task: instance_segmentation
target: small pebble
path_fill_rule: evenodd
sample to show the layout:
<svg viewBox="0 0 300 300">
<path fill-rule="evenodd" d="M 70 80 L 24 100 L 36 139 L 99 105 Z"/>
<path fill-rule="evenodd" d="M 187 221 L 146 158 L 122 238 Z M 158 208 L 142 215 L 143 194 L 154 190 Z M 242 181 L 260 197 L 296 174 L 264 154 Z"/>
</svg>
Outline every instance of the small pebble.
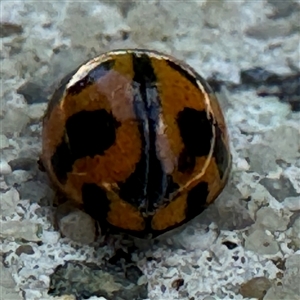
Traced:
<svg viewBox="0 0 300 300">
<path fill-rule="evenodd" d="M 52 245 L 57 243 L 60 237 L 60 233 L 56 231 L 43 231 L 42 242 L 50 244 L 52 244 Z"/>
<path fill-rule="evenodd" d="M 23 253 L 29 255 L 35 254 L 34 253 L 32 246 L 28 245 L 23 245 L 19 246 L 16 250 L 16 254 L 19 256 Z"/>
<path fill-rule="evenodd" d="M 294 221 L 293 223 L 291 232 L 291 236 L 290 236 L 293 242 L 296 246 L 298 248 L 296 248 L 297 250 L 300 249 L 300 216 L 298 216 Z"/>
<path fill-rule="evenodd" d="M 96 232 L 95 222 L 89 215 L 82 211 L 78 210 L 75 210 L 64 216 L 58 222 L 60 230 L 62 234 L 74 241 L 79 243 L 86 244 L 92 243 L 95 240 Z"/>
<path fill-rule="evenodd" d="M 262 255 L 274 255 L 278 253 L 279 249 L 278 243 L 274 239 L 273 237 L 266 234 L 265 230 L 261 229 L 258 229 L 245 238 L 245 250 L 249 250 Z"/>
<path fill-rule="evenodd" d="M 20 198 L 19 194 L 17 190 L 13 188 L 12 188 L 1 194 L 0 209 L 0 214 L 7 216 L 11 214 L 16 210 L 16 206 L 20 199 Z"/>
<path fill-rule="evenodd" d="M 178 274 L 178 272 L 177 268 L 172 267 L 170 268 L 169 268 L 165 274 L 165 278 L 171 278 Z"/>
<path fill-rule="evenodd" d="M 257 211 L 256 218 L 256 225 L 269 230 L 272 231 L 282 231 L 286 230 L 289 222 L 289 218 L 281 216 L 270 207 L 262 207 Z"/>
<path fill-rule="evenodd" d="M 240 294 L 245 298 L 250 298 L 261 299 L 264 297 L 268 290 L 271 286 L 270 280 L 264 277 L 256 277 L 242 284 L 240 290 Z"/>
<path fill-rule="evenodd" d="M 245 159 L 240 159 L 240 157 L 237 161 L 237 169 L 238 169 L 242 171 L 246 171 L 250 169 L 250 167 L 248 163 Z"/>
<path fill-rule="evenodd" d="M 291 211 L 296 211 L 300 210 L 300 196 L 298 197 L 287 197 L 284 201 L 283 203 L 285 207 Z"/>
<path fill-rule="evenodd" d="M 38 120 L 43 117 L 44 114 L 47 106 L 47 103 L 39 103 L 37 104 L 33 104 L 29 106 L 29 109 L 28 114 L 30 118 L 30 119 L 34 120 Z"/>
<path fill-rule="evenodd" d="M 30 172 L 23 170 L 16 170 L 7 176 L 6 176 L 5 180 L 8 185 L 13 186 L 19 185 L 23 182 L 25 182 L 31 179 L 32 179 L 32 175 Z"/>
<path fill-rule="evenodd" d="M 137 284 L 138 285 L 143 285 L 147 283 L 148 281 L 147 277 L 144 275 L 143 275 L 138 279 Z"/>
<path fill-rule="evenodd" d="M 9 141 L 7 137 L 5 135 L 1 134 L 0 135 L 0 149 L 8 148 L 9 146 Z"/>
<path fill-rule="evenodd" d="M 175 280 L 172 282 L 172 288 L 176 289 L 178 291 L 180 287 L 184 285 L 184 279 L 180 278 Z"/>
<path fill-rule="evenodd" d="M 11 173 L 12 171 L 12 170 L 9 164 L 5 161 L 1 161 L 0 164 L 0 175 L 7 175 Z"/>
<path fill-rule="evenodd" d="M 36 242 L 41 240 L 40 239 L 38 235 L 41 230 L 41 226 L 28 220 L 23 220 L 25 221 L 11 221 L 3 222 L 5 221 L 0 221 L 0 237 L 5 238 L 10 237 L 8 238 L 22 239 L 28 241 Z"/>
</svg>

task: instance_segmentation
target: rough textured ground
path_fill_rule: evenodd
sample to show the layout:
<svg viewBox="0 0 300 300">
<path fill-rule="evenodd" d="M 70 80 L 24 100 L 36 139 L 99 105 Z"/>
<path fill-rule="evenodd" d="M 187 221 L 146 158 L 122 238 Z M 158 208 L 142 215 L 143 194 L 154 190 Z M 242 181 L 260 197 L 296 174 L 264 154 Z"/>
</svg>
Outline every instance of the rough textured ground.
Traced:
<svg viewBox="0 0 300 300">
<path fill-rule="evenodd" d="M 300 295 L 300 110 L 300 59 L 299 55 L 300 1 L 255 0 L 225 1 L 112 1 L 77 2 L 23 1 L 3 1 L 1 3 L 0 22 L 1 53 L 0 76 L 1 80 L 0 133 L 0 215 L 0 296 L 0 300 L 71 299 L 178 299 L 187 300 L 206 299 L 299 299 Z M 125 47 L 150 48 L 166 52 L 186 61 L 210 82 L 219 95 L 230 131 L 233 159 L 233 169 L 229 184 L 217 201 L 206 212 L 183 228 L 151 243 L 133 240 L 123 236 L 91 242 L 94 236 L 89 219 L 79 211 L 61 218 L 61 232 L 53 226 L 53 210 L 50 205 L 53 195 L 45 175 L 38 170 L 36 161 L 41 149 L 40 133 L 42 116 L 49 98 L 58 80 L 84 61 L 106 50 Z M 81 230 L 75 235 L 69 230 L 75 226 Z"/>
</svg>

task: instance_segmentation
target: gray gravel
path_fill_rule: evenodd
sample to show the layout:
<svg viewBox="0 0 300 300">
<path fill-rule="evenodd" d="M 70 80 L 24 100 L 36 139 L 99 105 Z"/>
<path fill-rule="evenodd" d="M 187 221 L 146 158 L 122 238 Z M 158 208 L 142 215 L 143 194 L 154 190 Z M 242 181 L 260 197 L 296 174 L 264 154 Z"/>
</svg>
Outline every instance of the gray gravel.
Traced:
<svg viewBox="0 0 300 300">
<path fill-rule="evenodd" d="M 117 1 L 74 2 L 70 1 L 51 2 L 17 1 L 1 1 L 0 23 L 2 48 L 0 56 L 1 97 L 0 114 L 0 215 L 1 264 L 0 269 L 0 300 L 73 299 L 149 299 L 153 300 L 230 299 L 299 299 L 300 263 L 300 93 L 299 89 L 300 67 L 299 53 L 300 1 L 249 0 L 233 1 Z M 73 211 L 73 215 L 62 219 L 60 231 L 53 220 L 55 211 L 51 205 L 53 194 L 45 174 L 39 171 L 36 163 L 41 149 L 41 118 L 58 81 L 81 63 L 107 50 L 127 47 L 151 48 L 171 54 L 189 63 L 217 89 L 230 132 L 233 158 L 233 170 L 229 184 L 216 202 L 200 216 L 185 226 L 153 242 L 139 241 L 122 236 L 104 240 L 94 235 L 94 224 L 84 213 Z M 76 234 L 71 230 L 75 225 L 88 231 L 81 230 Z M 63 282 L 72 282 L 67 287 Z"/>
</svg>

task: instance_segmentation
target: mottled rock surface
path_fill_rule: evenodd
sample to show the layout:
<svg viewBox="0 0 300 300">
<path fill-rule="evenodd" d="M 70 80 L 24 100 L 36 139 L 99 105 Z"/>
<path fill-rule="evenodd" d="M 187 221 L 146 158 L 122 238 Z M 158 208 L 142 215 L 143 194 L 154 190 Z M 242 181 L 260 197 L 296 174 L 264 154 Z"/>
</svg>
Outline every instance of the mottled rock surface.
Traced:
<svg viewBox="0 0 300 300">
<path fill-rule="evenodd" d="M 251 0 L 231 1 L 227 0 L 178 2 L 153 0 L 141 1 L 91 1 L 1 1 L 0 27 L 1 49 L 0 59 L 1 97 L 0 114 L 0 239 L 1 249 L 0 282 L 0 300 L 72 299 L 149 299 L 153 300 L 238 299 L 254 297 L 265 300 L 284 299 L 299 299 L 300 203 L 300 85 L 299 36 L 300 1 Z M 86 215 L 75 210 L 57 217 L 57 210 L 51 206 L 55 194 L 52 190 L 45 174 L 39 170 L 37 162 L 41 149 L 41 120 L 48 101 L 60 79 L 83 62 L 107 50 L 127 47 L 149 48 L 165 52 L 187 62 L 209 81 L 219 96 L 230 132 L 233 160 L 232 174 L 228 185 L 217 201 L 200 216 L 181 228 L 154 241 L 133 240 L 121 235 L 105 239 L 98 236 L 93 221 Z M 73 284 L 64 288 L 60 282 L 67 277 Z M 72 232 L 72 226 L 78 229 L 76 233 Z"/>
</svg>

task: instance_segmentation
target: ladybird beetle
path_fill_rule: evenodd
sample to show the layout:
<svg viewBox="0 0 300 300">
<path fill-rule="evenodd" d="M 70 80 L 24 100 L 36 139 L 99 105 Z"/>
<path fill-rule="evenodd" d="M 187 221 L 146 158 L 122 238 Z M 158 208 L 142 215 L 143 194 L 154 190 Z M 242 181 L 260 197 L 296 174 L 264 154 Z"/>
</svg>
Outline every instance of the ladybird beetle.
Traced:
<svg viewBox="0 0 300 300">
<path fill-rule="evenodd" d="M 122 230 L 134 236 L 145 238 L 155 237 L 192 219 L 201 213 L 222 191 L 228 179 L 231 163 L 227 130 L 223 115 L 217 100 L 208 83 L 189 66 L 169 56 L 155 51 L 133 49 L 110 51 L 89 61 L 64 78 L 50 101 L 43 120 L 41 161 L 55 187 L 99 222 L 100 226 Z"/>
</svg>

